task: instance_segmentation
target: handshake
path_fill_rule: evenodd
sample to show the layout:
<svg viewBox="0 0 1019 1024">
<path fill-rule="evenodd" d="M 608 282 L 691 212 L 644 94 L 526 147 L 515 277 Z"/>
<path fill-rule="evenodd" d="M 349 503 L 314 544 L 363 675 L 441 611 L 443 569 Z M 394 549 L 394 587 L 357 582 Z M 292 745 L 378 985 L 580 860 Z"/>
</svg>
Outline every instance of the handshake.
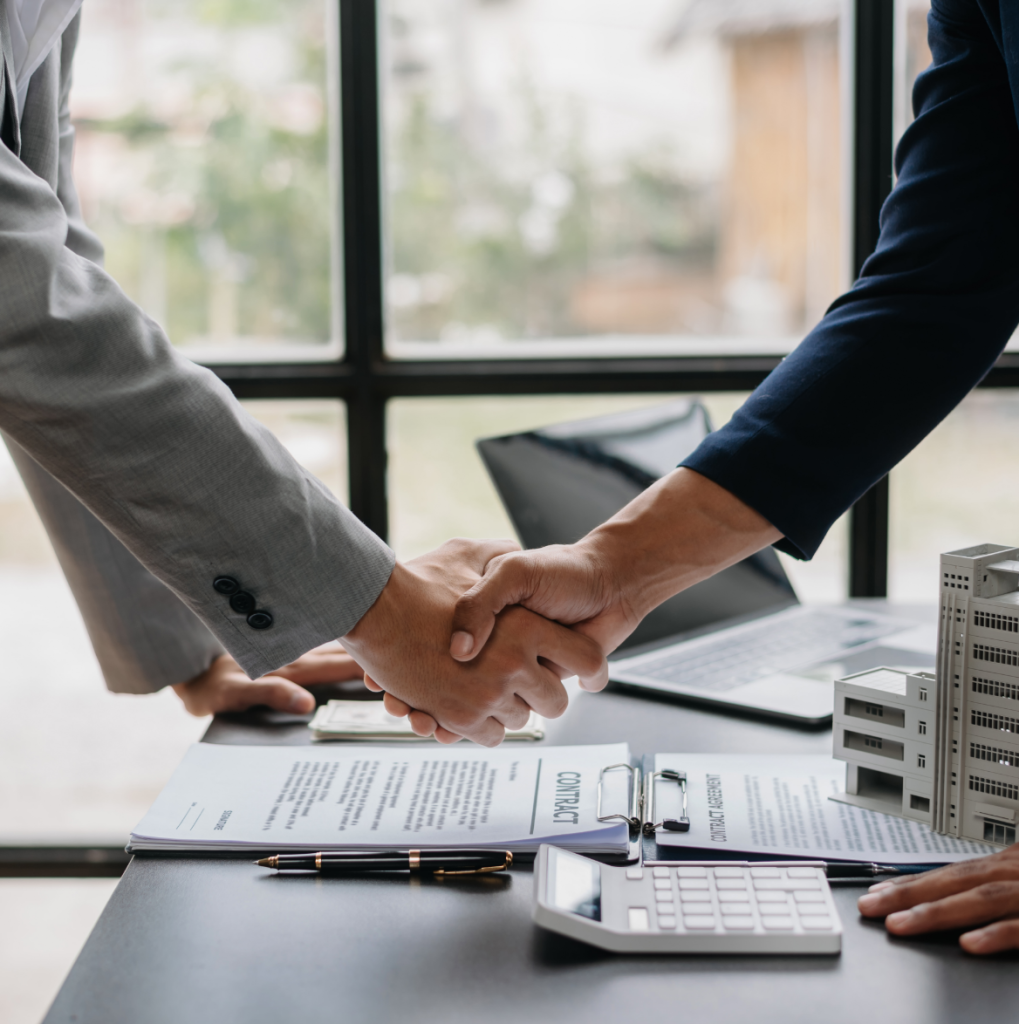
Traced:
<svg viewBox="0 0 1019 1024">
<path fill-rule="evenodd" d="M 190 712 L 198 714 L 241 709 L 260 702 L 282 710 L 309 712 L 315 704 L 304 686 L 364 676 L 365 685 L 383 693 L 387 711 L 408 717 L 415 732 L 449 744 L 465 737 L 491 747 L 501 742 L 507 730 L 522 727 L 532 710 L 550 719 L 560 716 L 568 704 L 562 680 L 576 674 L 585 690 L 598 691 L 608 683 L 607 656 L 629 635 L 648 612 L 669 597 L 780 538 L 780 532 L 731 493 L 689 469 L 678 469 L 649 488 L 613 517 L 574 544 L 523 551 L 510 541 L 452 540 L 427 555 L 397 566 L 375 603 L 339 644 L 326 645 L 261 680 L 249 680 L 228 655 L 220 658 L 203 675 L 175 687 Z"/>
</svg>

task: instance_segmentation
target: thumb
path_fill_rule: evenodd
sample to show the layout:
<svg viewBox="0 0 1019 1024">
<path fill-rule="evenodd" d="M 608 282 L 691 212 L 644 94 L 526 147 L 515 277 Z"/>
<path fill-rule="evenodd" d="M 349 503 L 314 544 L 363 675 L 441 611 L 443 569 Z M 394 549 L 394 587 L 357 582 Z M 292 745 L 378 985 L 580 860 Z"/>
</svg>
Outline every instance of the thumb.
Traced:
<svg viewBox="0 0 1019 1024">
<path fill-rule="evenodd" d="M 460 597 L 454 609 L 450 647 L 450 656 L 459 661 L 469 661 L 483 649 L 494 627 L 496 616 L 508 606 L 520 603 L 530 595 L 526 565 L 523 554 L 508 554 L 492 562 L 486 574 L 469 590 Z"/>
</svg>

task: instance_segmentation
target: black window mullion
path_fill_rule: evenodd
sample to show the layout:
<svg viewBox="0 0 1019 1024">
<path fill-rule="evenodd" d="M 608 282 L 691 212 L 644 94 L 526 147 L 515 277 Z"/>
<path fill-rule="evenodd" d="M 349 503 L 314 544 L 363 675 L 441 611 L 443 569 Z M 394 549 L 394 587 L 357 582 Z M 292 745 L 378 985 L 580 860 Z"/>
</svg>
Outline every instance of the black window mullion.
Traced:
<svg viewBox="0 0 1019 1024">
<path fill-rule="evenodd" d="M 879 233 L 879 210 L 892 189 L 894 46 L 894 0 L 856 0 L 854 15 L 854 146 L 852 166 L 853 211 L 852 230 L 854 277 L 858 275 L 866 259 L 875 249 Z M 888 583 L 889 481 L 886 475 L 858 500 L 851 510 L 849 525 L 849 597 L 886 597 Z"/>
<path fill-rule="evenodd" d="M 350 504 L 354 512 L 383 538 L 387 533 L 385 404 L 388 397 L 487 394 L 563 394 L 664 391 L 740 391 L 753 389 L 779 360 L 743 358 L 602 359 L 434 362 L 386 362 L 384 336 L 377 0 L 338 0 L 340 12 L 344 275 L 346 353 L 343 362 L 300 366 L 235 366 L 216 369 L 240 397 L 341 397 L 347 401 Z M 854 270 L 857 274 L 877 242 L 879 209 L 891 188 L 894 0 L 856 0 L 854 16 L 853 198 L 852 241 Z M 850 596 L 884 596 L 887 592 L 888 534 L 888 478 L 879 482 L 853 506 L 850 517 L 849 588 Z M 1019 358 L 1005 355 L 983 384 L 1007 387 L 1019 379 Z"/>
<path fill-rule="evenodd" d="M 383 360 L 384 321 L 383 316 L 381 187 L 377 12 L 375 0 L 339 0 L 342 138 L 345 326 L 345 365 L 351 374 L 347 389 L 349 500 L 352 511 L 381 538 L 386 539 L 388 530 L 386 479 L 385 396 L 375 385 L 376 369 Z"/>
</svg>

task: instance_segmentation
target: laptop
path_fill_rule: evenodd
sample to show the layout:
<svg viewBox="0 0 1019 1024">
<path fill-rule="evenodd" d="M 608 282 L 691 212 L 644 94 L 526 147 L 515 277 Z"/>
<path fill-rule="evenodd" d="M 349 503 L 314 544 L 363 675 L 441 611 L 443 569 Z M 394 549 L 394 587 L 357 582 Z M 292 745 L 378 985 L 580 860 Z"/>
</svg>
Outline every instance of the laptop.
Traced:
<svg viewBox="0 0 1019 1024">
<path fill-rule="evenodd" d="M 610 659 L 610 678 L 616 686 L 814 726 L 831 722 L 834 678 L 881 666 L 933 668 L 936 625 L 920 626 L 904 617 L 868 610 L 865 605 L 802 606 L 775 550 L 768 548 L 671 598 L 650 613 Z M 574 543 L 683 460 L 712 429 L 707 409 L 697 398 L 477 441 L 478 450 L 524 548 Z"/>
</svg>

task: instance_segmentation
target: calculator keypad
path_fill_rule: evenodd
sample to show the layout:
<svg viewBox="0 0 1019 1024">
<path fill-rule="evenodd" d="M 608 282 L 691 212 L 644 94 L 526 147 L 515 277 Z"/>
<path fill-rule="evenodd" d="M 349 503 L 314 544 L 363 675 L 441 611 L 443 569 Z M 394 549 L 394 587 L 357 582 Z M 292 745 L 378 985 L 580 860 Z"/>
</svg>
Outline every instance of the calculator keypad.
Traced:
<svg viewBox="0 0 1019 1024">
<path fill-rule="evenodd" d="M 648 905 L 650 930 L 662 929 L 675 933 L 756 933 L 760 934 L 833 932 L 838 926 L 838 918 L 822 868 L 793 866 L 771 867 L 678 865 L 645 868 L 639 878 L 635 869 L 627 869 L 626 878 L 637 883 L 628 897 L 632 908 L 644 893 Z"/>
</svg>

